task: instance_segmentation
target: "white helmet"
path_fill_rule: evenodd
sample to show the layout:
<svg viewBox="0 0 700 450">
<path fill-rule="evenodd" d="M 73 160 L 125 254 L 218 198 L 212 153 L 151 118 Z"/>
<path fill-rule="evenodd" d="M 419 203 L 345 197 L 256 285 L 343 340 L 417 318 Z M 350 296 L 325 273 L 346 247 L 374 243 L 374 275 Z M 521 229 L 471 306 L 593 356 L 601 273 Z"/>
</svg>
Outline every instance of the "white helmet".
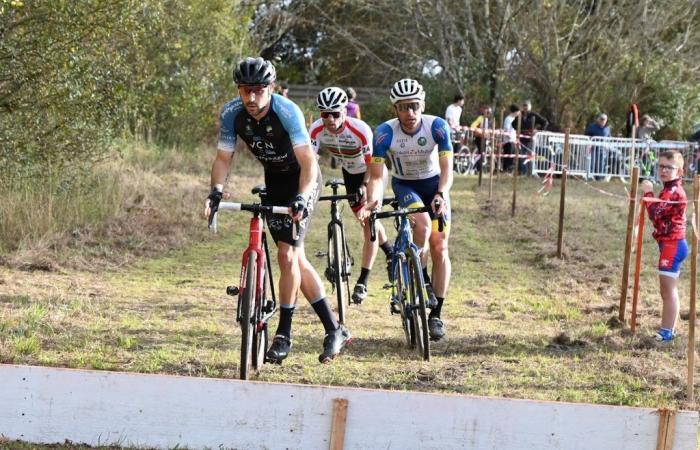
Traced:
<svg viewBox="0 0 700 450">
<path fill-rule="evenodd" d="M 343 110 L 348 105 L 348 96 L 341 88 L 335 87 L 327 87 L 318 94 L 316 102 L 317 106 L 320 110 L 335 111 Z"/>
<path fill-rule="evenodd" d="M 393 105 L 402 100 L 418 100 L 423 101 L 425 98 L 425 92 L 422 86 L 418 81 L 411 79 L 403 79 L 396 82 L 393 86 L 390 93 L 390 98 Z"/>
</svg>

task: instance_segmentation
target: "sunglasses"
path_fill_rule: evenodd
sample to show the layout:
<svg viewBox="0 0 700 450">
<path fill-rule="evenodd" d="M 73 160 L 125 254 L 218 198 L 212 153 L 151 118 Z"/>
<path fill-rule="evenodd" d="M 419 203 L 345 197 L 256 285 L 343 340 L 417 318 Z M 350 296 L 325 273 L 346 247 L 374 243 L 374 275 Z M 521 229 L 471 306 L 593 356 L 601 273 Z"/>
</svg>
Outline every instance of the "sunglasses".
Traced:
<svg viewBox="0 0 700 450">
<path fill-rule="evenodd" d="M 239 91 L 244 95 L 249 96 L 252 94 L 259 96 L 263 94 L 268 85 L 239 85 Z"/>
<path fill-rule="evenodd" d="M 337 111 L 324 111 L 320 113 L 320 117 L 326 119 L 331 117 L 335 119 L 339 118 L 341 116 L 341 112 Z"/>
<path fill-rule="evenodd" d="M 399 112 L 406 112 L 410 110 L 415 112 L 419 110 L 421 106 L 420 102 L 413 102 L 411 103 L 407 103 L 397 104 L 396 107 Z"/>
<path fill-rule="evenodd" d="M 672 171 L 678 169 L 678 167 L 671 165 L 658 164 L 660 165 L 658 166 L 660 170 Z"/>
</svg>

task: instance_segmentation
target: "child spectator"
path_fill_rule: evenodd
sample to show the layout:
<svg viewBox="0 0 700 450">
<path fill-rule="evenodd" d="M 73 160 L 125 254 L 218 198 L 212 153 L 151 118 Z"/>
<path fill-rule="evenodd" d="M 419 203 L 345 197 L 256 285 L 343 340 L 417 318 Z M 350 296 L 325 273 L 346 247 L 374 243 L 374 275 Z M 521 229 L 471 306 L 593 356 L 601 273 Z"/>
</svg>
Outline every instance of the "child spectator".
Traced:
<svg viewBox="0 0 700 450">
<path fill-rule="evenodd" d="M 348 117 L 355 118 L 361 121 L 361 116 L 360 105 L 356 101 L 357 96 L 356 91 L 351 87 L 347 87 L 346 91 L 348 98 L 348 103 L 346 108 Z"/>
<path fill-rule="evenodd" d="M 675 328 L 679 310 L 679 299 L 677 287 L 681 264 L 688 255 L 688 246 L 685 239 L 686 225 L 685 215 L 687 198 L 682 186 L 682 178 L 684 161 L 682 155 L 676 151 L 664 151 L 659 157 L 659 177 L 663 184 L 663 188 L 659 195 L 660 202 L 645 202 L 649 217 L 655 229 L 653 236 L 657 241 L 660 253 L 658 265 L 659 273 L 660 292 L 662 299 L 662 316 L 661 327 L 654 337 L 659 341 L 671 341 L 675 336 Z M 645 180 L 641 184 L 644 198 L 654 198 L 652 182 Z"/>
</svg>

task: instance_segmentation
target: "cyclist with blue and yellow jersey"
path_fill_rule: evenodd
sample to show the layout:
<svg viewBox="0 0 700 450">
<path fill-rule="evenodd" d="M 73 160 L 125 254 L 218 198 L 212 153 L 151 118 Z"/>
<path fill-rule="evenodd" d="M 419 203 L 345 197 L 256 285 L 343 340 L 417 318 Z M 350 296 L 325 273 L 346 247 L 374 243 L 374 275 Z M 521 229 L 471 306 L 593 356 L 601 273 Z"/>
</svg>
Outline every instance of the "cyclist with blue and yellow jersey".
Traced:
<svg viewBox="0 0 700 450">
<path fill-rule="evenodd" d="M 413 231 L 414 242 L 422 249 L 423 271 L 427 289 L 433 305 L 428 322 L 430 335 L 433 340 L 440 340 L 445 334 L 445 326 L 441 319 L 441 310 L 448 288 L 451 272 L 451 266 L 448 250 L 450 207 L 449 191 L 453 181 L 453 150 L 450 138 L 450 129 L 445 120 L 439 117 L 423 114 L 425 106 L 425 93 L 422 86 L 414 79 L 402 79 L 393 85 L 390 96 L 397 117 L 381 124 L 375 131 L 372 159 L 369 167 L 370 179 L 368 190 L 368 200 L 363 216 L 366 217 L 371 209 L 377 207 L 382 197 L 381 173 L 386 159 L 392 163 L 392 188 L 401 207 L 421 207 L 428 204 L 432 205 L 432 213 L 414 214 L 415 224 Z M 427 273 L 427 255 L 425 251 L 429 245 L 432 262 L 432 278 Z M 443 232 L 438 232 L 438 216 L 444 217 L 445 225 Z"/>
<path fill-rule="evenodd" d="M 291 326 L 298 290 L 302 291 L 323 324 L 326 334 L 323 353 L 319 357 L 320 362 L 328 362 L 336 356 L 351 336 L 346 328 L 338 323 L 326 297 L 320 277 L 305 256 L 303 241 L 320 192 L 321 180 L 320 172 L 301 111 L 296 104 L 284 97 L 273 93 L 276 74 L 274 66 L 262 58 L 244 58 L 236 67 L 233 78 L 241 95 L 224 105 L 221 114 L 217 156 L 211 170 L 211 192 L 205 203 L 205 216 L 219 205 L 223 195 L 223 186 L 228 176 L 236 144 L 242 141 L 263 166 L 266 186 L 263 205 L 290 205 L 289 215 L 265 214 L 270 233 L 278 247 L 280 310 L 279 324 L 271 346 L 267 353 L 268 359 L 279 363 L 286 358 L 292 345 Z M 298 221 L 297 234 L 293 233 L 293 221 Z"/>
</svg>

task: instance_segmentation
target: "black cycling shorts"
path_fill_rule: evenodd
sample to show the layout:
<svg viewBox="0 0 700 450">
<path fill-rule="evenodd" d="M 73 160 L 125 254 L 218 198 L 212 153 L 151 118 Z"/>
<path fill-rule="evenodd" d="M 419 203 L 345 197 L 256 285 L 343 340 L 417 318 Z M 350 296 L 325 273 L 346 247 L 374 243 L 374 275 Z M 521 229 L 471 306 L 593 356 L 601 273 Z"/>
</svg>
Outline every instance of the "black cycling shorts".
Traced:
<svg viewBox="0 0 700 450">
<path fill-rule="evenodd" d="M 365 177 L 365 173 L 353 174 L 349 173 L 343 168 L 342 172 L 346 194 L 351 195 L 356 194 L 360 187 L 361 187 Z M 356 199 L 350 199 L 349 203 L 353 211 L 353 212 L 357 213 L 362 206 L 361 204 L 356 201 Z"/>
<path fill-rule="evenodd" d="M 296 247 L 302 245 L 320 194 L 321 178 L 321 172 L 318 168 L 318 176 L 307 204 L 308 216 L 300 221 L 297 225 L 297 239 L 294 239 L 291 215 L 285 214 L 278 214 L 266 213 L 265 217 L 269 232 L 276 244 L 280 241 Z M 266 194 L 262 201 L 263 205 L 282 206 L 288 206 L 294 201 L 298 193 L 299 183 L 299 171 L 288 173 L 282 173 L 266 174 Z"/>
</svg>

